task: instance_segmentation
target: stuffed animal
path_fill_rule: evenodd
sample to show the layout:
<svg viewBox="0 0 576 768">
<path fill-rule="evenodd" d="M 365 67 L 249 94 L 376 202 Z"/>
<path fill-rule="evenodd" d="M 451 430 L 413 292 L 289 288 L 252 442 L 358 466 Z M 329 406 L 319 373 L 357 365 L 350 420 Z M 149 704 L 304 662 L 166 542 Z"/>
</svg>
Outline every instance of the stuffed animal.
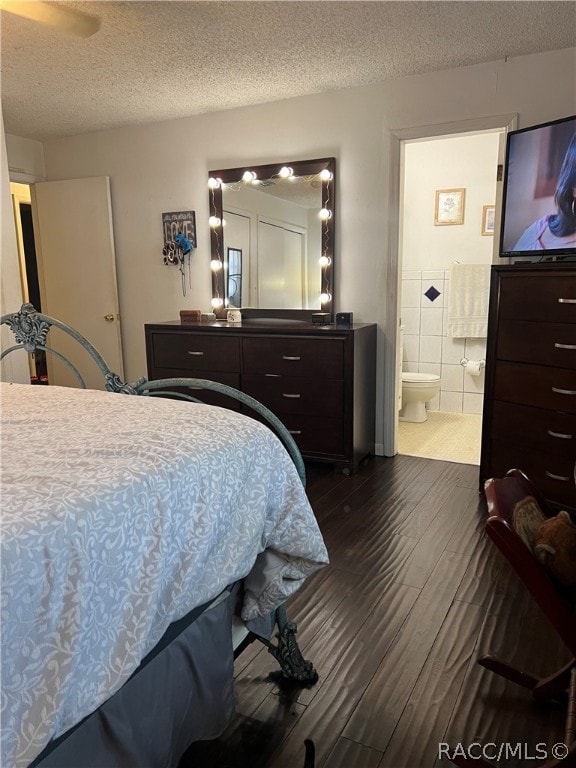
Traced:
<svg viewBox="0 0 576 768">
<path fill-rule="evenodd" d="M 178 246 L 182 251 L 183 255 L 187 255 L 192 251 L 193 247 L 192 243 L 184 236 L 182 232 L 179 231 L 175 237 L 174 240 Z"/>
<path fill-rule="evenodd" d="M 558 582 L 570 587 L 576 589 L 576 525 L 571 519 L 569 514 L 565 511 L 560 511 L 555 517 L 549 518 L 540 524 L 534 533 L 533 546 L 535 556 Z"/>
</svg>

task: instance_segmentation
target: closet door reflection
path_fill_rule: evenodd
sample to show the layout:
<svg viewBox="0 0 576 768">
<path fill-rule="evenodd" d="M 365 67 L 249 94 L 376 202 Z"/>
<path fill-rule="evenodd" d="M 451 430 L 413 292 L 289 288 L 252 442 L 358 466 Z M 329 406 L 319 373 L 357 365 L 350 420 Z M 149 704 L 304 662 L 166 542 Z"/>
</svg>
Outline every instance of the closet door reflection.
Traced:
<svg viewBox="0 0 576 768">
<path fill-rule="evenodd" d="M 266 221 L 260 221 L 258 228 L 258 286 L 259 290 L 258 303 L 259 308 L 304 308 L 304 296 L 303 265 L 305 257 L 305 237 L 304 233 Z"/>
<path fill-rule="evenodd" d="M 241 212 L 226 210 L 224 214 L 226 225 L 226 260 L 224 266 L 228 300 L 228 307 L 239 308 L 249 306 L 254 297 L 250 295 L 251 275 L 251 223 L 250 216 Z"/>
</svg>

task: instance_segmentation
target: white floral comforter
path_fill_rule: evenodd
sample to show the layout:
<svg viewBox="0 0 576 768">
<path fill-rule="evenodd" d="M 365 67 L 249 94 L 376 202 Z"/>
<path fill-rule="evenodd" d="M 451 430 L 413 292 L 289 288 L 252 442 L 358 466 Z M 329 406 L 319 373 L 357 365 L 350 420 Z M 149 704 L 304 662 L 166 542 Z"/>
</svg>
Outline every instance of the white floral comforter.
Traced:
<svg viewBox="0 0 576 768">
<path fill-rule="evenodd" d="M 2 440 L 1 471 L 1 673 L 2 691 L 1 708 L 2 766 L 27 766 L 49 741 L 95 709 L 125 682 L 172 621 L 216 596 L 226 585 L 250 573 L 260 552 L 269 550 L 281 556 L 280 566 L 272 570 L 269 587 L 259 585 L 244 605 L 244 619 L 266 613 L 299 587 L 305 577 L 327 562 L 326 549 L 294 466 L 278 439 L 259 423 L 228 410 L 170 400 L 64 388 L 1 384 Z"/>
</svg>

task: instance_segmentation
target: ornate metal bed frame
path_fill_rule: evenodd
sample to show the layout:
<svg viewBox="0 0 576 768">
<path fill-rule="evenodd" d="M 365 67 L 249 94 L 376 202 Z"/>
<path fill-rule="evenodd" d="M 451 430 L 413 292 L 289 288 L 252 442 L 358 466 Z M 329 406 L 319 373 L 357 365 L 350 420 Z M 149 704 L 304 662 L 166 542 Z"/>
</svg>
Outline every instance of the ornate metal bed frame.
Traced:
<svg viewBox="0 0 576 768">
<path fill-rule="evenodd" d="M 86 388 L 86 383 L 77 368 L 66 356 L 46 345 L 48 335 L 52 327 L 58 328 L 74 339 L 89 353 L 100 369 L 107 391 L 128 395 L 173 397 L 196 403 L 203 402 L 198 397 L 181 390 L 209 390 L 229 397 L 252 409 L 280 439 L 294 463 L 304 487 L 306 480 L 304 464 L 299 450 L 284 424 L 267 408 L 258 401 L 235 388 L 209 380 L 190 378 L 174 378 L 150 381 L 143 377 L 131 384 L 123 382 L 119 375 L 111 371 L 97 349 L 79 332 L 62 322 L 36 311 L 32 304 L 23 304 L 18 312 L 1 316 L 0 323 L 10 328 L 16 340 L 16 344 L 2 351 L 0 361 L 12 352 L 21 349 L 31 354 L 42 351 L 59 359 L 72 371 L 81 388 Z M 274 621 L 277 628 L 277 644 L 258 636 L 250 635 L 250 641 L 257 639 L 267 645 L 269 651 L 277 661 L 285 678 L 305 684 L 314 684 L 319 678 L 311 662 L 305 660 L 302 656 L 296 641 L 297 626 L 287 618 L 285 607 L 281 605 L 275 610 Z"/>
</svg>

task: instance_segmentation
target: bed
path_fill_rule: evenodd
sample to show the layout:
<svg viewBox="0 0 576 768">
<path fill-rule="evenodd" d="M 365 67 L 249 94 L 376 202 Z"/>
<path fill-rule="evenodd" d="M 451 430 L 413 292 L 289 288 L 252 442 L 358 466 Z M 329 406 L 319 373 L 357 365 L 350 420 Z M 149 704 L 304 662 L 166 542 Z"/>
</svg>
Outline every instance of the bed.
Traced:
<svg viewBox="0 0 576 768">
<path fill-rule="evenodd" d="M 288 434 L 261 405 L 249 402 L 259 417 L 196 402 L 199 388 L 212 388 L 212 383 L 184 379 L 124 384 L 93 350 L 109 391 L 1 383 L 2 443 L 1 675 L 2 765 L 7 767 L 174 766 L 191 741 L 219 736 L 233 715 L 233 624 L 267 641 L 285 673 L 309 681 L 315 674 L 310 663 L 301 658 L 282 604 L 307 577 L 328 562 L 326 550 L 304 490 L 303 464 Z M 16 348 L 51 350 L 46 339 L 51 326 L 68 327 L 26 305 L 18 313 L 0 318 L 16 335 Z M 280 625 L 278 644 L 271 642 L 275 622 Z M 91 345 L 70 328 L 70 332 L 88 350 Z"/>
</svg>

